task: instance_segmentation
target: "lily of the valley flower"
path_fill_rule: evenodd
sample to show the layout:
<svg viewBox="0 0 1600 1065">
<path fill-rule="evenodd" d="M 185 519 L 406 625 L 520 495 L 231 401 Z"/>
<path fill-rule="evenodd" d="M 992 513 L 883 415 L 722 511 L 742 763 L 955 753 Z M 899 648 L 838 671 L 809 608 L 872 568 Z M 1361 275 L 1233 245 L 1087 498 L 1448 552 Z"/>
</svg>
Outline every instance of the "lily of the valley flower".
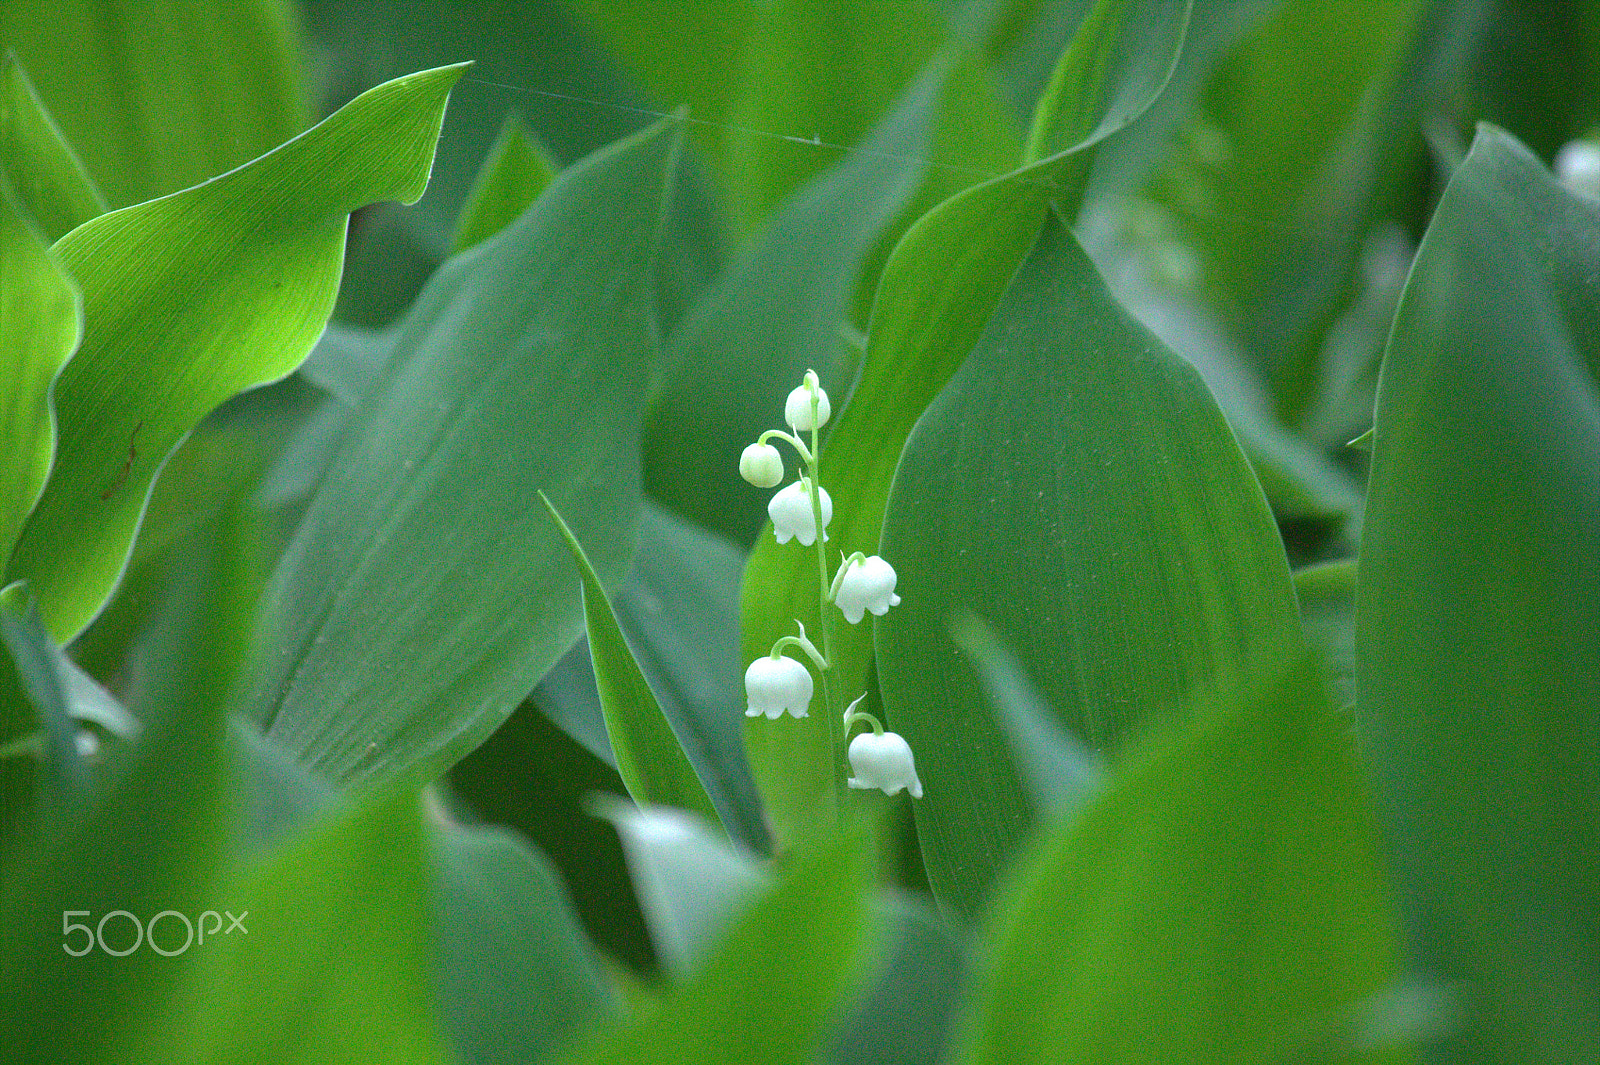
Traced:
<svg viewBox="0 0 1600 1065">
<path fill-rule="evenodd" d="M 1566 143 L 1557 153 L 1553 162 L 1553 169 L 1556 177 L 1568 190 L 1592 197 L 1600 197 L 1600 145 L 1584 140 L 1577 140 Z"/>
<path fill-rule="evenodd" d="M 891 565 L 879 556 L 864 557 L 858 552 L 843 563 L 835 581 L 834 600 L 850 624 L 858 624 L 869 609 L 876 616 L 883 616 L 891 606 L 898 605 L 902 600 L 894 592 L 898 577 Z"/>
<path fill-rule="evenodd" d="M 784 467 L 782 457 L 778 450 L 770 444 L 758 442 L 745 447 L 741 455 L 739 465 L 740 474 L 747 482 L 757 487 L 766 488 L 774 487 L 783 481 Z"/>
<path fill-rule="evenodd" d="M 903 788 L 908 789 L 913 798 L 922 798 L 923 789 L 916 773 L 912 752 L 904 738 L 892 731 L 880 734 L 862 733 L 852 740 L 848 749 L 848 756 L 854 775 L 847 780 L 849 787 L 859 789 L 879 789 L 890 795 L 896 794 Z"/>
<path fill-rule="evenodd" d="M 764 713 L 768 719 L 777 719 L 786 711 L 796 718 L 807 718 L 809 705 L 813 692 L 813 682 L 809 672 L 803 664 L 786 656 L 775 658 L 764 655 L 751 663 L 745 674 L 745 683 L 748 705 L 745 716 L 756 717 Z"/>
<path fill-rule="evenodd" d="M 814 371 L 807 370 L 803 383 L 790 392 L 785 402 L 785 419 L 790 426 L 797 431 L 813 430 L 825 425 L 831 416 L 831 405 L 828 395 L 820 386 L 819 380 Z"/>
<path fill-rule="evenodd" d="M 818 534 L 810 497 L 811 483 L 809 478 L 803 477 L 774 494 L 767 511 L 773 523 L 776 541 L 781 545 L 794 537 L 801 545 L 810 546 L 815 542 Z M 819 494 L 822 524 L 825 529 L 831 520 L 833 508 L 828 492 L 819 486 L 817 490 Z"/>
</svg>

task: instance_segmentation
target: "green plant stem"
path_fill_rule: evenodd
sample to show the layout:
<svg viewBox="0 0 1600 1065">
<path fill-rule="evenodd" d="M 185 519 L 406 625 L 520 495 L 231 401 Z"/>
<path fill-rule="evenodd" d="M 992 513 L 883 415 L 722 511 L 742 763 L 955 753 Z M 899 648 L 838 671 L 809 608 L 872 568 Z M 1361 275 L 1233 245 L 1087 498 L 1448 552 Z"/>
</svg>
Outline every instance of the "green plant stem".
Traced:
<svg viewBox="0 0 1600 1065">
<path fill-rule="evenodd" d="M 829 666 L 820 670 L 824 711 L 828 731 L 830 758 L 830 776 L 833 786 L 836 816 L 842 817 L 846 794 L 843 776 L 840 771 L 840 754 L 842 746 L 841 725 L 842 716 L 835 702 L 829 676 L 834 662 L 832 642 L 832 621 L 828 608 L 831 602 L 831 591 L 827 571 L 826 540 L 820 501 L 820 452 L 815 415 L 817 402 L 813 398 L 813 423 L 809 461 L 810 483 L 810 496 L 816 533 L 815 541 L 818 563 L 819 587 L 819 618 L 822 635 L 822 653 Z"/>
</svg>

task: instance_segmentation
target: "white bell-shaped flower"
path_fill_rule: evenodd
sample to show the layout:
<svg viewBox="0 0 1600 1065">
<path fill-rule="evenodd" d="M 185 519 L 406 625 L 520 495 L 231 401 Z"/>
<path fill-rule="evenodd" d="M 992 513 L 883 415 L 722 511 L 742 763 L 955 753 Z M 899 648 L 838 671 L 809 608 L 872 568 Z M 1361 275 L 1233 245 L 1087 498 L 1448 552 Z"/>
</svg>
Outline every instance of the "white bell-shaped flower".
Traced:
<svg viewBox="0 0 1600 1065">
<path fill-rule="evenodd" d="M 890 607 L 900 603 L 901 599 L 894 591 L 898 578 L 892 566 L 876 554 L 864 559 L 854 559 L 844 563 L 845 570 L 839 581 L 835 602 L 851 624 L 858 624 L 867 610 L 878 616 L 884 615 Z"/>
<path fill-rule="evenodd" d="M 810 546 L 815 542 L 818 533 L 811 504 L 809 479 L 804 477 L 774 494 L 767 511 L 773 523 L 777 542 L 782 545 L 794 537 L 801 545 Z M 831 522 L 833 509 L 831 499 L 826 490 L 818 487 L 823 528 Z"/>
<path fill-rule="evenodd" d="M 903 788 L 908 789 L 914 798 L 922 798 L 923 789 L 915 770 L 912 751 L 904 738 L 894 732 L 885 732 L 880 735 L 865 733 L 856 736 L 849 745 L 848 756 L 854 775 L 847 780 L 849 787 L 859 789 L 879 789 L 890 795 L 896 794 Z"/>
<path fill-rule="evenodd" d="M 745 716 L 754 717 L 765 714 L 768 719 L 777 719 L 786 711 L 796 718 L 808 717 L 808 707 L 814 690 L 811 675 L 803 664 L 786 656 L 775 659 L 765 655 L 751 663 L 745 674 L 745 683 L 748 705 Z"/>
<path fill-rule="evenodd" d="M 784 475 L 784 467 L 782 457 L 778 450 L 770 444 L 757 442 L 749 445 L 742 452 L 739 463 L 740 474 L 747 482 L 757 487 L 766 488 L 774 487 L 782 482 Z"/>
<path fill-rule="evenodd" d="M 1567 143 L 1555 154 L 1553 168 L 1556 177 L 1568 190 L 1594 197 L 1600 197 L 1600 145 L 1584 140 L 1576 140 Z"/>
<path fill-rule="evenodd" d="M 825 426 L 831 415 L 831 404 L 827 393 L 822 389 L 814 372 L 807 371 L 804 382 L 789 393 L 785 405 L 785 420 L 795 431 L 807 431 Z M 816 400 L 815 409 L 813 413 L 813 394 Z"/>
</svg>

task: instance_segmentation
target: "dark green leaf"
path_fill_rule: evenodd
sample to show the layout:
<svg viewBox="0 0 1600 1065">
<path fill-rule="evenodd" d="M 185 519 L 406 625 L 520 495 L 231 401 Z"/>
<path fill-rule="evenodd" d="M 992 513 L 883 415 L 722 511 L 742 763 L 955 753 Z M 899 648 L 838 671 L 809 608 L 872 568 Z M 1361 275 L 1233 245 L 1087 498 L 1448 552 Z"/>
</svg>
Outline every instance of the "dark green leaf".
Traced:
<svg viewBox="0 0 1600 1065">
<path fill-rule="evenodd" d="M 1329 1046 L 1350 1048 L 1334 1060 L 1367 1062 L 1404 1060 L 1359 1046 L 1350 1022 L 1364 1000 L 1385 989 L 1398 973 L 1398 934 L 1378 865 L 1376 828 L 1347 735 L 1323 702 L 1314 670 L 1305 663 L 1239 700 L 1210 707 L 1133 753 L 1099 799 L 1056 829 L 1028 859 L 994 911 L 987 937 L 989 957 L 976 987 L 963 1060 L 971 1065 L 1071 1062 L 1133 1063 L 1306 1061 Z"/>
<path fill-rule="evenodd" d="M 654 369 L 653 263 L 678 144 L 677 123 L 666 122 L 570 167 L 514 225 L 446 264 L 399 328 L 394 349 L 375 388 L 361 401 L 273 578 L 262 633 L 266 661 L 252 688 L 250 713 L 307 766 L 345 780 L 436 770 L 481 743 L 564 652 L 582 625 L 579 598 L 558 533 L 537 503 L 541 488 L 572 521 L 602 579 L 616 580 L 632 553 L 639 502 L 638 437 L 644 394 Z M 601 229 L 616 237 L 596 244 L 592 235 Z"/>
<path fill-rule="evenodd" d="M 55 395 L 61 430 L 56 469 L 12 556 L 6 576 L 31 580 L 52 635 L 61 640 L 80 632 L 105 602 L 122 571 L 154 478 L 172 448 L 215 406 L 242 390 L 285 375 L 300 363 L 323 327 L 337 291 L 347 212 L 377 199 L 417 200 L 425 186 L 447 95 L 463 67 L 422 72 L 375 88 L 318 126 L 263 157 L 201 187 L 106 215 L 80 226 L 55 245 L 54 252 L 82 290 L 85 328 L 81 348 L 60 377 Z"/>
<path fill-rule="evenodd" d="M 565 892 L 546 859 L 503 829 L 453 829 L 434 836 L 433 853 L 437 881 L 436 934 L 440 949 L 440 993 L 448 1031 L 464 1062 L 474 1065 L 539 1060 L 577 1032 L 616 1012 L 591 948 L 572 915 Z"/>
<path fill-rule="evenodd" d="M 945 612 L 958 604 L 983 615 L 1015 652 L 1062 722 L 1097 752 L 1115 753 L 1131 728 L 1170 715 L 1205 694 L 1236 685 L 1300 636 L 1284 552 L 1257 481 L 1199 376 L 1115 304 L 1076 241 L 1052 218 L 973 352 L 919 421 L 901 456 L 883 529 L 882 554 L 897 568 L 902 603 L 877 623 L 878 679 L 890 725 L 911 743 L 928 796 L 914 805 L 930 881 L 939 899 L 966 915 L 974 914 L 995 874 L 1030 831 L 1034 813 L 998 724 L 947 633 Z"/>
<path fill-rule="evenodd" d="M 1448 1060 L 1535 1063 L 1600 1059 L 1600 793 L 1600 640 L 1600 309 L 1600 205 L 1560 189 L 1533 155 L 1504 133 L 1486 125 L 1444 193 L 1410 276 L 1385 359 L 1379 394 L 1357 608 L 1358 715 L 1376 768 L 1401 893 L 1424 972 L 1470 987 L 1467 1023 L 1448 1049 Z"/>
<path fill-rule="evenodd" d="M 720 825 L 718 814 L 655 697 L 621 631 L 605 590 L 575 535 L 542 490 L 538 495 L 568 544 L 583 587 L 582 600 L 590 653 L 611 749 L 618 772 L 634 801 L 643 805 L 661 805 L 690 810 Z"/>
</svg>

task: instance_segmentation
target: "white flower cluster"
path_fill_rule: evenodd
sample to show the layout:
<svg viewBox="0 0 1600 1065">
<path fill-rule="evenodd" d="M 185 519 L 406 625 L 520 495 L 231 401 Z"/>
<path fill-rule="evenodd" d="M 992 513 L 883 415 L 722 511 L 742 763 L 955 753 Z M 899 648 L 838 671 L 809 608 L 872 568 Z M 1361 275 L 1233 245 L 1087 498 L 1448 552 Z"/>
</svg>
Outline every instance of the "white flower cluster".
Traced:
<svg viewBox="0 0 1600 1065">
<path fill-rule="evenodd" d="M 825 676 L 830 667 L 829 606 L 836 606 L 850 624 L 859 624 L 868 611 L 879 617 L 901 601 L 895 591 L 897 576 L 891 565 L 879 556 L 858 552 L 842 559 L 830 586 L 822 590 L 823 649 L 819 650 L 799 627 L 799 636 L 785 636 L 776 641 L 770 653 L 751 663 L 746 672 L 747 716 L 778 719 L 786 712 L 797 719 L 807 717 L 815 685 L 803 661 L 783 655 L 788 647 L 799 647 Z M 833 501 L 819 482 L 817 432 L 831 417 L 831 403 L 814 372 L 808 370 L 801 384 L 790 392 L 785 403 L 785 419 L 791 431 L 769 430 L 741 452 L 739 474 L 754 487 L 774 488 L 786 479 L 783 458 L 769 440 L 782 439 L 795 448 L 805 469 L 796 480 L 776 492 L 767 506 L 778 544 L 793 540 L 808 548 L 815 544 L 825 580 L 827 528 L 833 518 Z M 874 732 L 859 735 L 848 745 L 848 758 L 854 774 L 846 783 L 852 788 L 881 789 L 892 796 L 904 788 L 919 799 L 922 793 L 909 744 L 899 735 L 886 731 L 873 715 L 856 711 L 860 697 L 844 711 L 845 736 L 856 722 L 869 723 Z M 801 436 L 810 433 L 810 446 Z"/>
</svg>

